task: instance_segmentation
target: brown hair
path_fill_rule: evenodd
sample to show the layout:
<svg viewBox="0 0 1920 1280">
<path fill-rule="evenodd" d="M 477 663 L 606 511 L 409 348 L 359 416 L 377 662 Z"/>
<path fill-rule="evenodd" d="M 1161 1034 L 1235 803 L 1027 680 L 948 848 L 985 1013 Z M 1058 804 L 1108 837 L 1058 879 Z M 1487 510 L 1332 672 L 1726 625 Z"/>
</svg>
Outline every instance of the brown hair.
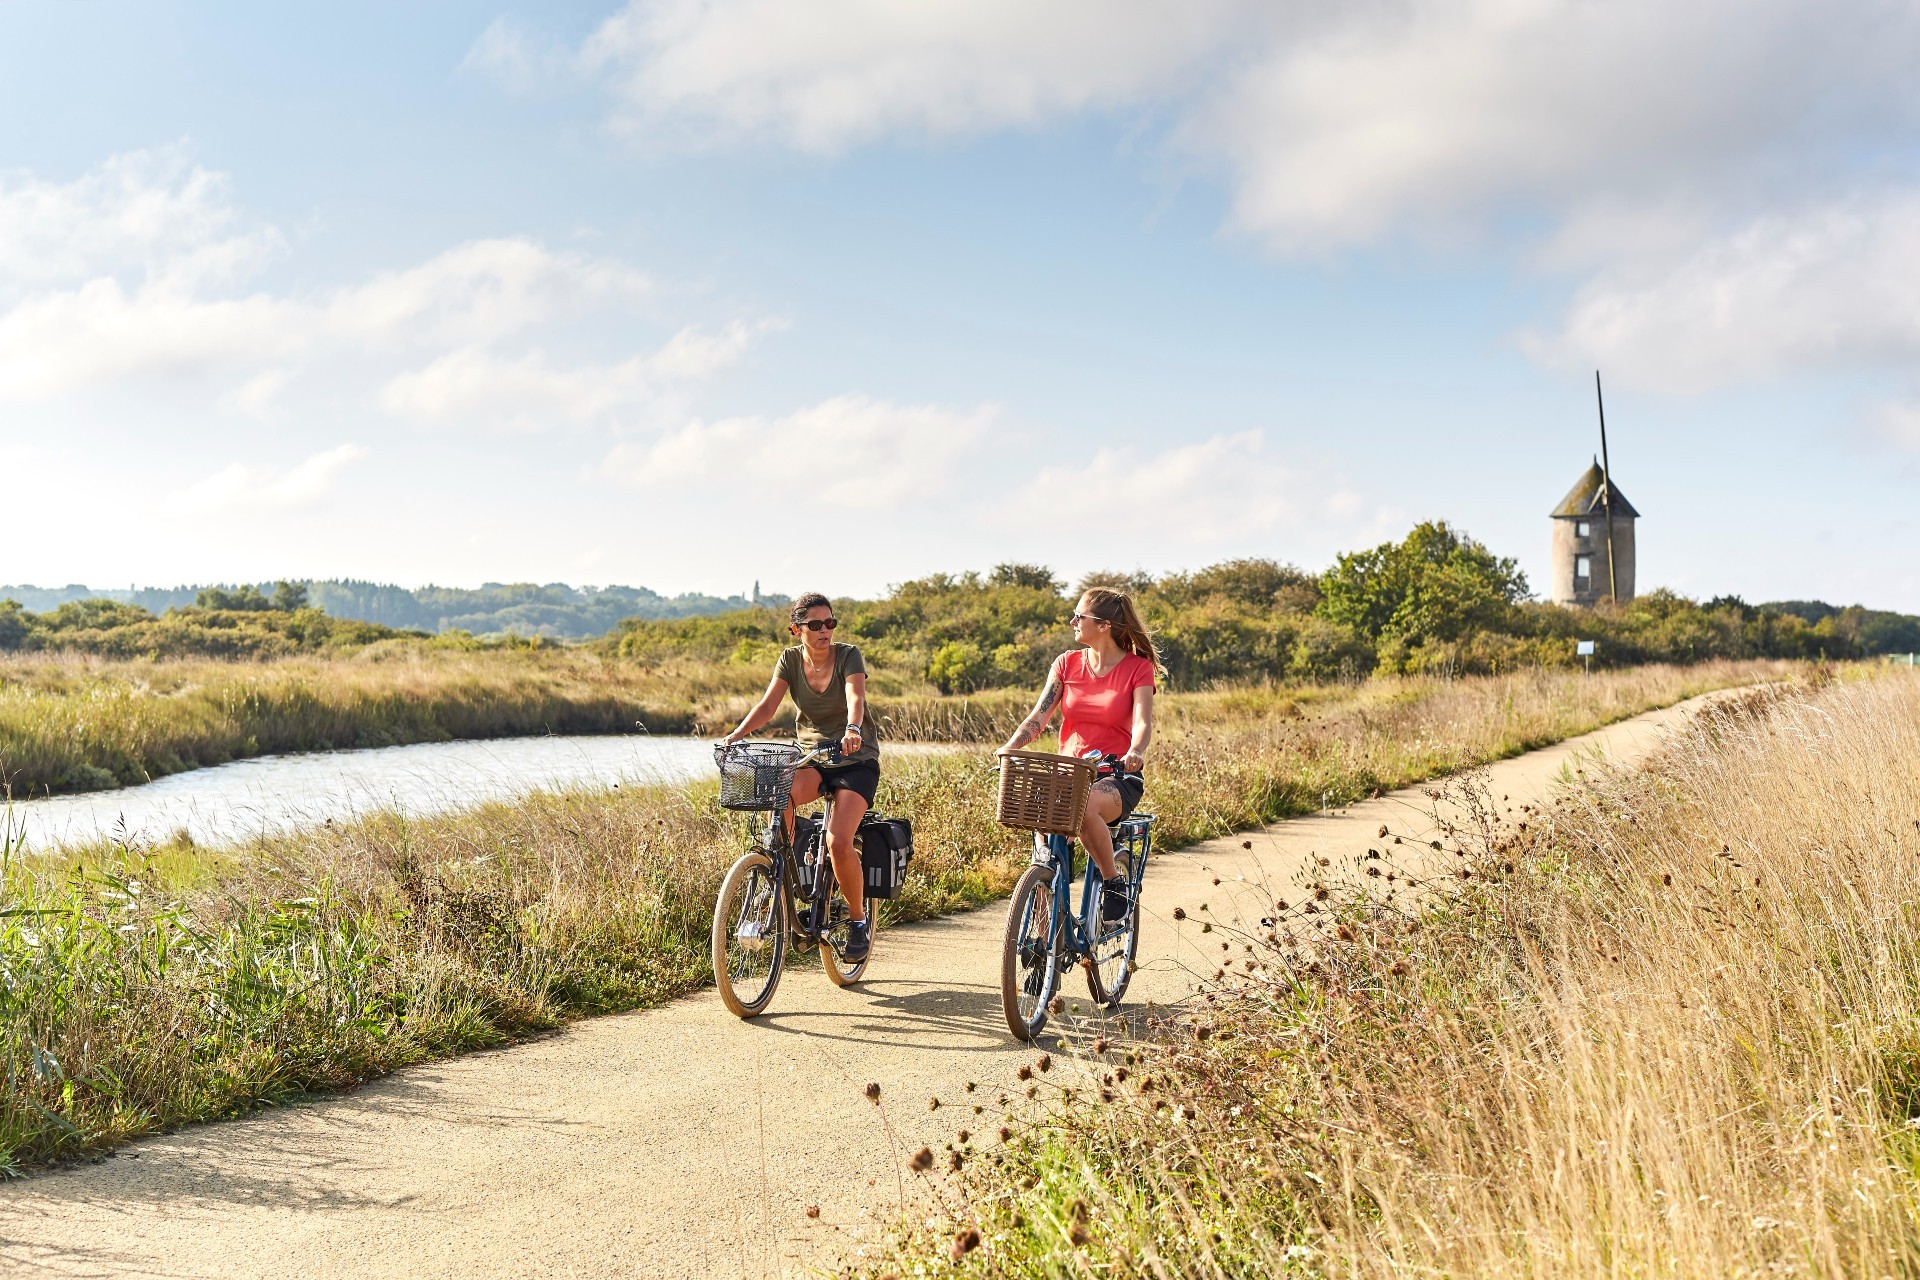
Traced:
<svg viewBox="0 0 1920 1280">
<path fill-rule="evenodd" d="M 1090 614 L 1108 622 L 1116 645 L 1124 651 L 1144 658 L 1158 670 L 1160 663 L 1150 634 L 1140 617 L 1130 594 L 1112 588 L 1095 586 L 1082 593 Z"/>
<path fill-rule="evenodd" d="M 793 625 L 798 625 L 804 621 L 807 613 L 813 608 L 824 606 L 832 610 L 831 600 L 822 593 L 811 592 L 802 595 L 794 601 L 790 611 L 790 620 Z"/>
</svg>

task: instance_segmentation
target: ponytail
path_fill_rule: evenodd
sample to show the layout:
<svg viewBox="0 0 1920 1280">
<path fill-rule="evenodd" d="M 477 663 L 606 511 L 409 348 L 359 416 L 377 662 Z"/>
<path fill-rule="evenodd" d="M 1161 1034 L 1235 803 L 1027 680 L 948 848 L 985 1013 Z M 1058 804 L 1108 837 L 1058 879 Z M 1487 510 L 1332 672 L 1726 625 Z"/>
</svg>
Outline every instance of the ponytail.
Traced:
<svg viewBox="0 0 1920 1280">
<path fill-rule="evenodd" d="M 1119 649 L 1145 659 L 1159 672 L 1161 665 L 1150 634 L 1141 619 L 1131 596 L 1124 592 L 1105 587 L 1088 588 L 1084 595 L 1090 614 L 1109 623 L 1113 640 Z"/>
</svg>

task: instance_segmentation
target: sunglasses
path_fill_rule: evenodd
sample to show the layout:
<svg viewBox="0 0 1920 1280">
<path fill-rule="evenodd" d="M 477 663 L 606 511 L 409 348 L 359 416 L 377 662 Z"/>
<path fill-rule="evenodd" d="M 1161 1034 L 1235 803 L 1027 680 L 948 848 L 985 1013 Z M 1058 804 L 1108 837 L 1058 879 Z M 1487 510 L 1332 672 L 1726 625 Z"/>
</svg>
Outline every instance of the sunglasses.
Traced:
<svg viewBox="0 0 1920 1280">
<path fill-rule="evenodd" d="M 837 619 L 830 617 L 826 619 L 814 619 L 795 624 L 804 627 L 809 631 L 817 633 L 823 629 L 832 632 L 837 626 Z"/>
<path fill-rule="evenodd" d="M 1070 616 L 1070 625 L 1083 621 L 1102 623 L 1111 625 L 1111 621 L 1095 615 L 1076 612 Z"/>
</svg>

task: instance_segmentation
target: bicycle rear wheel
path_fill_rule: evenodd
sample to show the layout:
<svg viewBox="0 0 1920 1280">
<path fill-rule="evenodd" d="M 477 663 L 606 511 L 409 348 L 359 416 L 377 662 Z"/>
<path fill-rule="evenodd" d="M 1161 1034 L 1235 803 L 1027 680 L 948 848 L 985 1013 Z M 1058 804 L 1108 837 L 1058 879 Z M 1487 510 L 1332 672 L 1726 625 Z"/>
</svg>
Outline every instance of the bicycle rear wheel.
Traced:
<svg viewBox="0 0 1920 1280">
<path fill-rule="evenodd" d="M 1033 865 L 1019 879 L 1011 897 L 1004 937 L 1001 980 L 1003 1012 L 1012 1035 L 1020 1041 L 1031 1041 L 1043 1031 L 1058 984 L 1059 959 L 1055 945 L 1057 909 L 1052 869 Z"/>
<path fill-rule="evenodd" d="M 852 916 L 849 906 L 835 885 L 831 900 L 828 931 L 820 937 L 820 953 L 823 966 L 830 980 L 838 987 L 847 987 L 861 981 L 872 956 L 871 950 L 866 958 L 851 964 L 842 958 L 842 952 L 848 940 Z M 877 913 L 869 901 L 869 945 L 877 945 Z"/>
<path fill-rule="evenodd" d="M 787 951 L 788 923 L 784 888 L 774 876 L 772 861 L 766 853 L 757 851 L 742 856 L 726 874 L 717 898 L 711 933 L 712 962 L 719 994 L 726 1008 L 737 1017 L 750 1018 L 766 1010 L 779 984 Z"/>
<path fill-rule="evenodd" d="M 1111 1008 L 1119 1004 L 1133 974 L 1138 947 L 1140 910 L 1139 899 L 1140 880 L 1133 862 L 1132 850 L 1116 848 L 1115 852 L 1116 870 L 1128 878 L 1133 901 L 1127 917 L 1123 921 L 1109 922 L 1097 916 L 1093 923 L 1098 931 L 1086 972 L 1089 993 L 1094 1003 L 1104 1008 Z M 1096 901 L 1095 912 L 1099 912 L 1102 904 Z"/>
</svg>

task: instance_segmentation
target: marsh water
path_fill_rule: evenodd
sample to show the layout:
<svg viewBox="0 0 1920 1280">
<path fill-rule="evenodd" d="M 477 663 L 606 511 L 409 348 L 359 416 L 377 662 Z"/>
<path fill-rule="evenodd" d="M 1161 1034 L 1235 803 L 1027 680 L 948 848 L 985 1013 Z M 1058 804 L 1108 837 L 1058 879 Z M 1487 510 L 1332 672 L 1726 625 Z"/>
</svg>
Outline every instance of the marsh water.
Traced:
<svg viewBox="0 0 1920 1280">
<path fill-rule="evenodd" d="M 198 843 L 216 845 L 236 843 L 253 835 L 319 824 L 385 808 L 416 815 L 450 811 L 564 787 L 682 782 L 715 773 L 710 742 L 692 737 L 640 736 L 560 736 L 421 744 L 387 748 L 269 756 L 190 771 L 131 788 L 15 802 L 10 811 L 15 832 L 24 829 L 27 848 L 41 850 L 115 837 L 151 842 L 165 840 L 184 830 Z"/>
</svg>

